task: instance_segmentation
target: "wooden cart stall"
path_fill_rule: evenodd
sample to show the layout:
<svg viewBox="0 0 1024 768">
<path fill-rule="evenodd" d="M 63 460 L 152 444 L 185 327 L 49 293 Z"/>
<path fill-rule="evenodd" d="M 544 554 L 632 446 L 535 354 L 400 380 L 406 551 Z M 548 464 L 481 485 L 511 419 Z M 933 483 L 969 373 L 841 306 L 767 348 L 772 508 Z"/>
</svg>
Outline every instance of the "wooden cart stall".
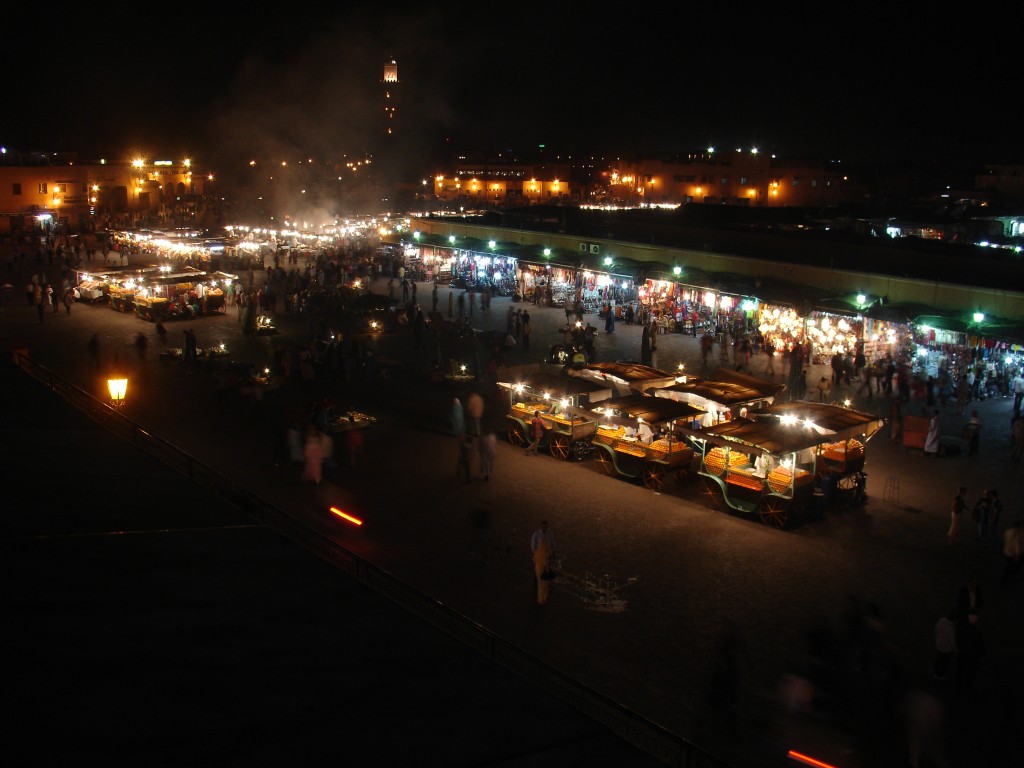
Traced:
<svg viewBox="0 0 1024 768">
<path fill-rule="evenodd" d="M 137 281 L 137 294 L 134 306 L 136 315 L 142 319 L 153 322 L 177 319 L 189 319 L 225 311 L 226 303 L 223 285 L 236 277 L 222 272 L 211 274 L 186 266 L 173 270 L 166 268 Z"/>
<path fill-rule="evenodd" d="M 589 380 L 612 387 L 619 396 L 626 396 L 646 393 L 652 389 L 670 386 L 677 382 L 677 375 L 641 364 L 618 362 L 596 362 L 587 364 L 578 369 L 569 369 L 568 375 Z"/>
<path fill-rule="evenodd" d="M 858 477 L 863 471 L 866 462 L 865 445 L 885 424 L 884 420 L 869 414 L 838 406 L 813 403 L 792 402 L 776 404 L 770 409 L 782 418 L 789 416 L 793 418 L 808 418 L 819 428 L 824 430 L 832 436 L 816 445 L 816 473 L 819 479 L 831 476 L 840 491 L 855 491 Z"/>
<path fill-rule="evenodd" d="M 156 265 L 133 269 L 104 269 L 97 271 L 78 269 L 74 270 L 75 288 L 78 292 L 78 299 L 83 301 L 98 302 L 110 299 L 112 309 L 123 312 L 133 309 L 138 283 L 157 270 Z"/>
<path fill-rule="evenodd" d="M 708 377 L 680 375 L 673 384 L 647 391 L 655 396 L 689 403 L 703 410 L 702 425 L 708 427 L 739 416 L 744 412 L 758 411 L 772 404 L 777 396 L 785 389 L 786 385 L 767 381 L 720 366 Z"/>
<path fill-rule="evenodd" d="M 676 421 L 689 424 L 703 412 L 690 404 L 642 395 L 631 395 L 607 400 L 591 407 L 590 411 L 598 422 L 597 430 L 592 439 L 595 465 L 604 475 L 616 473 L 625 477 L 641 479 L 645 486 L 653 490 L 661 490 L 669 476 L 678 480 L 688 477 L 693 468 L 695 452 L 675 430 Z"/>
<path fill-rule="evenodd" d="M 108 295 L 110 303 L 110 308 L 119 312 L 128 312 L 134 310 L 134 301 L 136 293 L 135 289 L 121 284 L 115 284 L 111 283 L 108 289 Z"/>
<path fill-rule="evenodd" d="M 818 480 L 826 474 L 838 479 L 856 478 L 863 468 L 863 446 L 885 423 L 873 415 L 827 404 L 797 402 L 773 405 L 761 411 L 691 432 L 690 438 L 700 447 L 699 474 L 704 478 L 703 493 L 710 506 L 724 506 L 746 513 L 757 513 L 764 524 L 778 529 L 786 526 L 791 512 L 799 512 L 811 502 Z M 841 463 L 837 444 L 845 447 Z"/>
<path fill-rule="evenodd" d="M 553 368 L 560 373 L 552 373 L 542 370 L 540 364 L 512 369 L 506 368 L 499 371 L 498 386 L 509 391 L 510 407 L 507 417 L 507 434 L 511 444 L 522 447 L 529 444 L 530 425 L 534 412 L 541 415 L 545 431 L 540 443 L 555 457 L 564 460 L 569 457 L 576 443 L 589 441 L 596 431 L 597 424 L 581 406 L 607 399 L 612 390 L 595 383 L 569 377 L 563 374 L 559 366 L 543 366 L 548 369 Z"/>
</svg>

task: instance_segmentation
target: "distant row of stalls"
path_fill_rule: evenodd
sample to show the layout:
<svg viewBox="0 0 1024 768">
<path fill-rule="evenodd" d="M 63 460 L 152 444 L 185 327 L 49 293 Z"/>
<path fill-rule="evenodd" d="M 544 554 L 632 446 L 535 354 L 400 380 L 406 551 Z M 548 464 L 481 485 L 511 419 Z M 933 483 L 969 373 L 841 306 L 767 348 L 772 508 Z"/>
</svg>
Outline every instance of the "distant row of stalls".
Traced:
<svg viewBox="0 0 1024 768">
<path fill-rule="evenodd" d="M 168 265 L 158 266 L 154 265 L 149 267 L 97 272 L 79 271 L 76 276 L 76 289 L 81 300 L 97 303 L 108 302 L 111 309 L 121 312 L 131 312 L 143 320 L 155 322 L 194 318 L 224 312 L 227 305 L 227 297 L 238 276 L 220 271 L 208 272 L 191 267 L 174 268 Z"/>
<path fill-rule="evenodd" d="M 108 239 L 115 251 L 125 249 L 147 259 L 152 258 L 160 265 L 179 270 L 189 267 L 205 271 L 262 269 L 274 262 L 275 255 L 284 254 L 285 263 L 298 263 L 300 254 L 304 264 L 312 254 L 322 249 L 323 236 L 284 235 L 270 230 L 228 227 L 228 237 L 208 237 L 195 230 L 140 229 L 136 230 L 107 230 Z"/>
<path fill-rule="evenodd" d="M 414 234 L 399 243 L 405 262 L 420 279 L 513 296 L 522 301 L 548 307 L 576 307 L 577 301 L 584 312 L 613 313 L 617 320 L 650 325 L 660 333 L 712 334 L 718 343 L 745 337 L 756 342 L 755 352 L 770 344 L 780 355 L 800 344 L 811 353 L 808 362 L 827 363 L 835 355 L 862 352 L 869 364 L 890 358 L 918 377 L 959 376 L 972 365 L 979 376 L 1005 380 L 1024 363 L 1022 352 L 1023 328 L 938 314 L 926 306 L 892 306 L 883 296 L 831 295 L 769 278 L 754 278 L 605 256 L 595 253 L 462 237 Z"/>
</svg>

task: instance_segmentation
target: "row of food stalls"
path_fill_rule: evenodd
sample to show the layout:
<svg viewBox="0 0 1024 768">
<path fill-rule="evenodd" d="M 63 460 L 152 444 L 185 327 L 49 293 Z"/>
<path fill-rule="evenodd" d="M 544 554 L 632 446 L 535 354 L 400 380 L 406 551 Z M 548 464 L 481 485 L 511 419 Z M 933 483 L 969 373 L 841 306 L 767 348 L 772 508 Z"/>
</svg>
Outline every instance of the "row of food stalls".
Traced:
<svg viewBox="0 0 1024 768">
<path fill-rule="evenodd" d="M 815 363 L 828 363 L 835 354 L 863 353 L 869 365 L 890 359 L 918 378 L 959 375 L 972 365 L 980 375 L 1006 381 L 1024 362 L 1021 342 L 1024 330 L 994 323 L 972 323 L 919 306 L 892 306 L 883 297 L 814 295 L 814 290 L 771 280 L 712 273 L 558 249 L 475 239 L 416 234 L 400 241 L 405 261 L 421 265 L 423 279 L 483 289 L 500 286 L 499 293 L 511 294 L 526 302 L 556 307 L 581 303 L 585 312 L 614 312 L 618 320 L 632 318 L 635 323 L 650 324 L 661 333 L 713 334 L 717 342 L 746 336 L 783 354 L 802 344 Z"/>
<path fill-rule="evenodd" d="M 98 272 L 78 271 L 76 275 L 76 288 L 80 300 L 92 302 L 108 302 L 111 309 L 121 312 L 132 312 L 141 319 L 151 322 L 160 322 L 178 319 L 192 319 L 225 311 L 228 286 L 238 279 L 236 275 L 219 271 L 208 272 L 191 267 L 174 268 L 169 265 L 155 265 L 141 268 L 103 271 Z"/>
</svg>

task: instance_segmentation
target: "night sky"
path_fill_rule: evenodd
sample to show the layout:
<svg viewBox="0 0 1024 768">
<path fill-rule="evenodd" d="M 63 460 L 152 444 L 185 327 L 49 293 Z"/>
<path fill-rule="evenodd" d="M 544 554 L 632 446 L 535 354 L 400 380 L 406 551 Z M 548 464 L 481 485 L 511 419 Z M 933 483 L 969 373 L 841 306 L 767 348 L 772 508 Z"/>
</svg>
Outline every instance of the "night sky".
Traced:
<svg viewBox="0 0 1024 768">
<path fill-rule="evenodd" d="M 383 63 L 392 56 L 399 62 L 402 146 L 411 156 L 436 150 L 526 153 L 542 143 L 550 154 L 669 152 L 757 147 L 778 154 L 845 160 L 904 160 L 963 163 L 1022 160 L 1016 123 L 1018 52 L 1009 21 L 997 18 L 919 18 L 832 7 L 820 18 L 797 17 L 764 5 L 768 18 L 733 7 L 728 13 L 675 5 L 671 14 L 640 4 L 582 17 L 577 4 L 438 4 L 437 10 L 356 1 L 325 9 L 300 5 L 271 12 L 229 10 L 226 4 L 167 3 L 149 17 L 80 5 L 35 17 L 19 8 L 7 33 L 7 59 L 21 72 L 0 118 L 0 144 L 21 149 L 63 150 L 112 157 L 140 152 L 151 157 L 191 156 L 214 165 L 247 157 L 352 157 L 371 149 L 381 109 Z"/>
</svg>

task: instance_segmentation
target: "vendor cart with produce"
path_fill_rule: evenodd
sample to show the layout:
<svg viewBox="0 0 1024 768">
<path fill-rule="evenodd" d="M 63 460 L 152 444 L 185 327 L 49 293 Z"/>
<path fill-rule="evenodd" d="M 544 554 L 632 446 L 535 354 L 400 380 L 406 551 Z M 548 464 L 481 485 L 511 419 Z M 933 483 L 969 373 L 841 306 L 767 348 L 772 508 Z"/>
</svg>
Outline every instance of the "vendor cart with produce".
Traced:
<svg viewBox="0 0 1024 768">
<path fill-rule="evenodd" d="M 510 407 L 507 416 L 507 435 L 512 445 L 525 446 L 529 443 L 530 425 L 535 413 L 540 415 L 545 430 L 540 445 L 558 459 L 566 460 L 580 448 L 589 449 L 590 438 L 596 433 L 597 423 L 588 412 L 580 406 L 607 399 L 611 394 L 610 388 L 592 382 L 568 377 L 558 365 L 553 367 L 557 373 L 551 373 L 552 366 L 538 364 L 499 370 L 498 386 L 509 391 Z"/>
<path fill-rule="evenodd" d="M 669 478 L 680 480 L 688 478 L 693 471 L 695 452 L 675 429 L 677 423 L 691 425 L 704 414 L 699 408 L 686 403 L 636 394 L 607 400 L 589 408 L 598 425 L 592 440 L 594 465 L 604 474 L 616 474 L 630 478 L 639 478 L 648 489 L 661 490 Z"/>
<path fill-rule="evenodd" d="M 702 491 L 708 505 L 758 515 L 764 524 L 777 528 L 786 527 L 792 514 L 808 509 L 816 490 L 830 485 L 840 489 L 863 491 L 864 445 L 884 425 L 884 421 L 873 415 L 835 405 L 803 402 L 774 404 L 760 411 L 691 432 L 688 437 L 698 447 L 699 461 L 698 474 L 703 478 Z"/>
</svg>

